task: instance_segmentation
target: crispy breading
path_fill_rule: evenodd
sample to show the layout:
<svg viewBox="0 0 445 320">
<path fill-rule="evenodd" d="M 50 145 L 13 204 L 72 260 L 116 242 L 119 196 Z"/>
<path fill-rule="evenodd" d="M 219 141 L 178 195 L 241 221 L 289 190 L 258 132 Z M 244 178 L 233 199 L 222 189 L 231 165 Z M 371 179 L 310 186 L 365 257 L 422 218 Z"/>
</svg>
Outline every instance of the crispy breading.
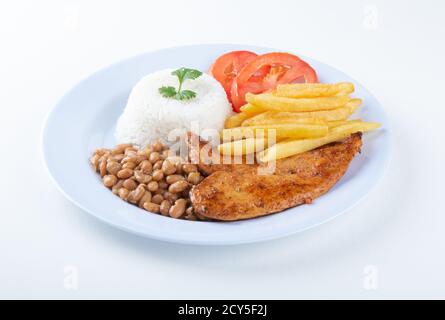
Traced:
<svg viewBox="0 0 445 320">
<path fill-rule="evenodd" d="M 360 151 L 361 143 L 361 134 L 357 133 L 341 142 L 330 144 L 317 149 L 277 161 L 275 173 L 267 175 L 259 174 L 258 169 L 265 165 L 203 164 L 198 165 L 203 174 L 210 174 L 203 181 L 191 190 L 190 195 L 195 212 L 208 218 L 219 220 L 232 221 L 257 217 L 281 211 L 294 206 L 311 202 L 331 189 L 335 184 L 343 176 L 356 153 Z"/>
</svg>

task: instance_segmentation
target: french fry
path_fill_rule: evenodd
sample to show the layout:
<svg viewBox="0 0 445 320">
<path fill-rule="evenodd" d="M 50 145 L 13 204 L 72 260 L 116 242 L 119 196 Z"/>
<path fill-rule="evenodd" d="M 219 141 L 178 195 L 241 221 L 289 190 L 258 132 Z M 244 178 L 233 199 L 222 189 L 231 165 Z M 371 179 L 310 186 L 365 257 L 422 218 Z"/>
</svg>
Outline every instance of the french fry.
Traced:
<svg viewBox="0 0 445 320">
<path fill-rule="evenodd" d="M 360 99 L 354 98 L 347 102 L 345 106 L 345 107 L 349 109 L 351 116 L 357 110 L 362 103 L 363 101 Z"/>
<path fill-rule="evenodd" d="M 224 155 L 235 156 L 239 156 L 252 153 L 261 151 L 267 148 L 267 138 L 247 138 L 249 139 L 238 140 L 230 142 L 223 143 L 218 146 L 219 152 Z"/>
<path fill-rule="evenodd" d="M 239 140 L 244 138 L 265 137 L 271 134 L 275 134 L 277 138 L 312 138 L 325 136 L 328 132 L 328 126 L 326 125 L 313 124 L 297 123 L 291 124 L 277 124 L 260 126 L 240 127 L 222 130 L 222 140 L 224 141 Z"/>
<path fill-rule="evenodd" d="M 320 138 L 312 139 L 290 140 L 278 143 L 259 153 L 257 159 L 261 162 L 268 162 L 302 153 L 308 151 L 309 151 L 327 144 L 345 139 L 353 133 L 358 132 L 364 132 L 376 129 L 381 125 L 377 123 L 357 122 L 347 123 L 332 129 L 326 136 Z"/>
<path fill-rule="evenodd" d="M 361 120 L 352 120 L 348 121 L 344 124 L 330 129 L 330 133 L 340 133 L 345 132 L 351 134 L 357 132 L 366 132 L 374 130 L 380 127 L 380 124 L 375 122 L 365 122 Z"/>
<path fill-rule="evenodd" d="M 327 121 L 323 119 L 314 117 L 306 117 L 302 118 L 287 116 L 289 117 L 283 116 L 278 116 L 279 112 L 271 111 L 266 112 L 243 121 L 241 126 L 253 126 L 268 125 L 268 126 L 276 124 L 288 124 L 299 123 L 314 124 L 327 125 Z M 293 115 L 293 113 L 290 114 Z"/>
<path fill-rule="evenodd" d="M 249 114 L 242 112 L 231 116 L 226 119 L 224 124 L 224 128 L 232 128 L 241 126 L 241 125 L 243 122 L 251 117 Z"/>
<path fill-rule="evenodd" d="M 344 82 L 333 84 L 310 83 L 288 84 L 284 84 L 278 85 L 275 93 L 277 96 L 293 98 L 305 98 L 322 97 L 326 97 L 338 95 L 346 95 L 350 94 L 354 92 L 354 86 L 352 83 Z"/>
<path fill-rule="evenodd" d="M 318 119 L 326 121 L 332 121 L 345 120 L 353 113 L 351 108 L 345 107 L 335 109 L 326 111 L 300 112 L 283 112 L 269 111 L 259 114 L 248 119 L 242 122 L 242 126 L 269 125 L 277 122 L 278 121 L 287 121 L 291 122 L 298 121 L 304 121 L 304 119 Z"/>
<path fill-rule="evenodd" d="M 258 106 L 247 103 L 248 104 L 246 104 L 240 108 L 240 110 L 242 113 L 246 113 L 252 116 L 253 116 L 257 115 L 266 111 L 265 109 Z"/>
<path fill-rule="evenodd" d="M 345 120 L 335 121 L 331 121 L 327 122 L 328 128 L 329 126 L 330 131 L 332 131 L 332 129 L 340 126 L 347 125 L 345 124 L 349 125 L 361 123 L 366 123 L 361 120 L 357 119 L 355 120 L 351 120 L 347 121 Z"/>
<path fill-rule="evenodd" d="M 318 98 L 306 98 L 296 99 L 276 96 L 272 94 L 261 94 L 255 95 L 248 93 L 246 95 L 246 99 L 249 103 L 268 110 L 296 112 L 301 112 L 325 110 L 330 110 L 345 106 L 351 99 L 347 96 L 320 97 Z"/>
</svg>

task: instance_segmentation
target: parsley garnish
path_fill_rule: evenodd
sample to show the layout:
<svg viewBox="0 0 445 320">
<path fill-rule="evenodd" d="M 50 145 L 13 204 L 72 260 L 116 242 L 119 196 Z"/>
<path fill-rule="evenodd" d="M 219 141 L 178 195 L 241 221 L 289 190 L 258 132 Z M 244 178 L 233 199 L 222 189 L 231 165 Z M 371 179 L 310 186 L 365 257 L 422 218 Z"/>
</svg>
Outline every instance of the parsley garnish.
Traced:
<svg viewBox="0 0 445 320">
<path fill-rule="evenodd" d="M 177 91 L 175 87 L 169 86 L 168 87 L 164 86 L 159 88 L 159 92 L 163 97 L 176 99 L 177 100 L 188 100 L 196 97 L 196 92 L 189 90 L 182 90 L 182 86 L 185 80 L 189 79 L 193 80 L 197 78 L 202 75 L 202 72 L 198 70 L 185 68 L 180 68 L 180 69 L 173 71 L 172 74 L 177 76 L 179 81 L 179 86 Z"/>
</svg>

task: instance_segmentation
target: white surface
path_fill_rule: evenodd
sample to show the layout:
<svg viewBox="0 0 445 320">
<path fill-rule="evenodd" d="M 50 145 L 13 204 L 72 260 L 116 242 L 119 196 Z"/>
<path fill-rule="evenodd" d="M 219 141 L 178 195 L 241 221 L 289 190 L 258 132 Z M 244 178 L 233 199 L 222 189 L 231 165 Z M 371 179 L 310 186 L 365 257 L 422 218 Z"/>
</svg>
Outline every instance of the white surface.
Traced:
<svg viewBox="0 0 445 320">
<path fill-rule="evenodd" d="M 380 298 L 445 298 L 445 231 L 445 216 L 442 203 L 444 174 L 443 121 L 445 114 L 442 95 L 445 48 L 442 40 L 445 28 L 442 15 L 445 4 L 439 1 L 408 2 L 398 1 L 274 1 L 275 12 L 271 12 L 270 1 L 201 1 L 159 2 L 155 5 L 145 1 L 5 1 L 0 4 L 0 97 L 2 102 L 0 122 L 1 165 L 3 182 L 0 186 L 2 220 L 0 224 L 0 297 L 7 298 Z M 111 228 L 90 217 L 65 199 L 50 180 L 40 160 L 40 129 L 45 115 L 64 92 L 95 70 L 129 56 L 163 47 L 206 42 L 248 43 L 294 50 L 337 67 L 362 83 L 379 99 L 393 121 L 396 143 L 390 171 L 379 186 L 355 209 L 328 224 L 293 237 L 261 244 L 216 248 L 174 245 L 139 238 Z M 78 269 L 78 290 L 67 290 L 64 271 L 70 272 L 69 265 Z M 365 272 L 375 271 L 379 271 L 377 290 L 367 290 Z M 197 17 L 180 24 L 183 15 Z M 375 8 L 378 14 L 378 24 L 373 19 Z"/>
<path fill-rule="evenodd" d="M 325 83 L 334 83 L 342 81 L 354 82 L 355 88 L 354 96 L 359 97 L 366 102 L 354 116 L 367 121 L 378 121 L 382 128 L 374 132 L 364 135 L 361 153 L 354 158 L 343 178 L 325 195 L 315 201 L 313 205 L 291 208 L 282 213 L 260 218 L 230 223 L 204 222 L 193 222 L 175 219 L 168 219 L 160 215 L 145 214 L 142 209 L 124 202 L 104 188 L 99 177 L 88 164 L 88 159 L 97 148 L 116 146 L 114 134 L 118 116 L 123 112 L 125 100 L 134 84 L 144 75 L 152 72 L 165 65 L 185 66 L 205 71 L 215 58 L 227 52 L 243 49 L 259 53 L 273 52 L 280 49 L 241 45 L 211 44 L 183 46 L 158 50 L 140 55 L 110 66 L 92 75 L 77 85 L 64 96 L 52 110 L 45 123 L 42 139 L 44 160 L 53 179 L 67 198 L 92 215 L 120 229 L 150 238 L 178 243 L 208 245 L 221 245 L 249 243 L 280 238 L 320 225 L 347 211 L 368 194 L 380 180 L 387 169 L 392 150 L 392 129 L 384 110 L 375 98 L 361 85 L 343 73 L 323 63 L 304 58 L 317 72 L 319 80 Z M 201 122 L 197 134 L 204 134 L 215 127 Z M 171 130 L 177 130 L 177 125 L 165 130 L 164 139 Z M 222 94 L 226 97 L 222 87 L 218 87 Z M 188 119 L 198 119 L 187 114 Z M 145 87 L 146 92 L 154 89 Z"/>
</svg>

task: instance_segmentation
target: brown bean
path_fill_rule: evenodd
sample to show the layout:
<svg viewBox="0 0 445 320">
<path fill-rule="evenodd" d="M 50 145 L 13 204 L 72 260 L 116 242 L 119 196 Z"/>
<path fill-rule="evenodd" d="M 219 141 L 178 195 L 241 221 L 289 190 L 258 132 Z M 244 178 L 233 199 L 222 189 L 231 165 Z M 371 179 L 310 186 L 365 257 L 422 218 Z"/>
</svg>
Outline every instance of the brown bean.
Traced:
<svg viewBox="0 0 445 320">
<path fill-rule="evenodd" d="M 183 171 L 188 174 L 191 172 L 195 172 L 198 171 L 197 166 L 194 164 L 184 164 L 183 167 Z"/>
<path fill-rule="evenodd" d="M 124 180 L 118 180 L 116 184 L 112 187 L 112 190 L 111 190 L 113 194 L 117 195 L 119 194 L 119 190 L 123 185 Z"/>
<path fill-rule="evenodd" d="M 158 160 L 157 162 L 153 164 L 153 170 L 157 170 L 162 169 L 162 167 L 164 160 Z"/>
<path fill-rule="evenodd" d="M 169 214 L 172 218 L 179 218 L 185 213 L 186 205 L 187 203 L 185 199 L 179 199 L 177 200 L 176 200 L 174 205 L 170 207 Z"/>
<path fill-rule="evenodd" d="M 141 170 L 135 170 L 134 172 L 134 176 L 136 180 L 140 183 L 148 184 L 152 179 L 153 178 L 149 175 L 144 174 Z"/>
<path fill-rule="evenodd" d="M 144 195 L 146 191 L 143 185 L 139 185 L 136 189 L 130 192 L 128 199 L 128 201 L 135 204 L 139 202 L 140 200 Z"/>
<path fill-rule="evenodd" d="M 163 195 L 167 190 L 166 189 L 162 189 L 158 188 L 154 193 L 155 194 L 159 194 Z"/>
<path fill-rule="evenodd" d="M 149 174 L 152 173 L 152 164 L 149 160 L 145 160 L 140 163 L 140 167 L 141 171 L 145 174 Z"/>
<path fill-rule="evenodd" d="M 152 196 L 151 192 L 149 191 L 145 191 L 144 195 L 142 197 L 139 201 L 138 205 L 140 206 L 138 207 L 142 207 L 145 202 L 151 202 Z"/>
<path fill-rule="evenodd" d="M 171 193 L 167 191 L 163 193 L 163 195 L 164 199 L 168 200 L 172 203 L 173 203 L 178 199 L 178 195 L 176 194 Z"/>
<path fill-rule="evenodd" d="M 127 156 L 132 157 L 137 155 L 137 151 L 139 151 L 134 147 L 133 146 L 125 148 L 124 154 Z"/>
<path fill-rule="evenodd" d="M 166 177 L 166 181 L 168 184 L 172 184 L 178 181 L 185 180 L 185 178 L 181 175 L 176 174 L 174 175 L 170 175 Z"/>
<path fill-rule="evenodd" d="M 150 154 L 149 159 L 152 164 L 155 164 L 159 159 L 160 161 L 160 155 L 159 153 L 155 151 Z"/>
<path fill-rule="evenodd" d="M 99 170 L 99 160 L 101 156 L 99 154 L 95 154 L 91 157 L 90 161 L 93 166 L 94 170 L 97 171 Z"/>
<path fill-rule="evenodd" d="M 154 170 L 152 175 L 152 179 L 155 181 L 159 181 L 163 179 L 164 178 L 164 174 L 163 174 L 162 170 L 158 169 L 156 170 Z"/>
<path fill-rule="evenodd" d="M 143 208 L 148 211 L 154 213 L 159 213 L 160 208 L 159 204 L 157 204 L 150 202 L 146 202 L 143 204 Z"/>
<path fill-rule="evenodd" d="M 172 193 L 179 193 L 185 190 L 186 190 L 189 185 L 187 181 L 181 180 L 170 185 L 168 191 Z"/>
<path fill-rule="evenodd" d="M 155 152 L 159 152 L 162 151 L 163 147 L 164 147 L 162 143 L 158 141 L 156 142 L 152 145 L 153 149 Z"/>
<path fill-rule="evenodd" d="M 129 168 L 126 168 L 121 170 L 117 173 L 117 177 L 121 179 L 126 179 L 130 178 L 133 174 L 133 170 Z"/>
<path fill-rule="evenodd" d="M 152 202 L 157 204 L 161 204 L 161 203 L 164 199 L 162 195 L 160 194 L 154 194 L 156 195 L 152 196 L 152 200 L 151 200 Z"/>
<path fill-rule="evenodd" d="M 172 153 L 171 150 L 167 149 L 165 150 L 163 150 L 161 154 L 162 158 L 165 159 L 166 159 L 171 156 Z"/>
<path fill-rule="evenodd" d="M 103 178 L 103 184 L 107 187 L 111 188 L 112 187 L 116 184 L 118 180 L 116 176 L 112 175 L 105 175 Z"/>
<path fill-rule="evenodd" d="M 123 159 L 122 158 L 122 163 L 126 163 L 131 162 L 135 163 L 135 165 L 137 165 L 143 161 L 147 159 L 146 158 L 145 156 L 138 155 L 134 155 L 136 156 L 128 156 Z"/>
<path fill-rule="evenodd" d="M 100 148 L 96 150 L 94 154 L 99 154 L 97 155 L 102 156 L 106 154 L 110 154 L 111 151 L 108 149 L 104 148 Z"/>
<path fill-rule="evenodd" d="M 122 168 L 125 169 L 133 169 L 137 166 L 136 163 L 132 162 L 125 162 L 124 164 L 123 162 Z"/>
<path fill-rule="evenodd" d="M 123 159 L 124 157 L 125 159 L 125 155 L 123 154 L 115 154 L 117 155 L 113 155 L 111 158 L 116 161 L 120 163 Z"/>
<path fill-rule="evenodd" d="M 159 186 L 159 189 L 162 189 L 167 190 L 168 188 L 168 184 L 163 180 L 162 180 L 158 182 Z"/>
<path fill-rule="evenodd" d="M 199 172 L 191 172 L 188 174 L 187 181 L 194 185 L 196 185 L 200 182 L 201 178 L 201 176 Z"/>
<path fill-rule="evenodd" d="M 124 187 L 129 190 L 131 191 L 136 189 L 137 188 L 137 184 L 133 179 L 129 178 L 124 181 L 123 186 Z"/>
<path fill-rule="evenodd" d="M 147 188 L 149 191 L 154 192 L 157 190 L 158 190 L 159 184 L 158 186 L 158 182 L 154 181 L 152 181 L 148 183 Z"/>
<path fill-rule="evenodd" d="M 107 161 L 105 160 L 103 160 L 99 162 L 99 172 L 102 178 L 103 177 L 107 174 L 107 168 L 106 170 L 107 165 Z"/>
<path fill-rule="evenodd" d="M 183 169 L 183 165 L 182 163 L 178 163 L 174 166 L 176 166 L 176 173 L 178 174 L 182 174 L 184 172 Z"/>
<path fill-rule="evenodd" d="M 132 144 L 120 144 L 116 146 L 111 152 L 113 155 L 124 154 L 126 148 L 131 147 L 132 147 Z"/>
<path fill-rule="evenodd" d="M 175 173 L 176 169 L 175 165 L 171 162 L 168 160 L 164 160 L 162 166 L 162 170 L 165 175 L 170 175 Z"/>
<path fill-rule="evenodd" d="M 170 201 L 166 200 L 163 200 L 160 205 L 160 211 L 162 215 L 167 216 L 169 215 L 169 212 L 171 205 Z"/>
<path fill-rule="evenodd" d="M 113 160 L 109 161 L 108 162 L 106 168 L 109 173 L 113 175 L 117 175 L 118 171 L 120 171 L 122 168 L 122 166 L 117 162 Z"/>
<path fill-rule="evenodd" d="M 130 191 L 127 189 L 123 187 L 121 189 L 120 187 L 118 194 L 120 198 L 126 201 L 128 200 L 128 198 Z"/>
</svg>

